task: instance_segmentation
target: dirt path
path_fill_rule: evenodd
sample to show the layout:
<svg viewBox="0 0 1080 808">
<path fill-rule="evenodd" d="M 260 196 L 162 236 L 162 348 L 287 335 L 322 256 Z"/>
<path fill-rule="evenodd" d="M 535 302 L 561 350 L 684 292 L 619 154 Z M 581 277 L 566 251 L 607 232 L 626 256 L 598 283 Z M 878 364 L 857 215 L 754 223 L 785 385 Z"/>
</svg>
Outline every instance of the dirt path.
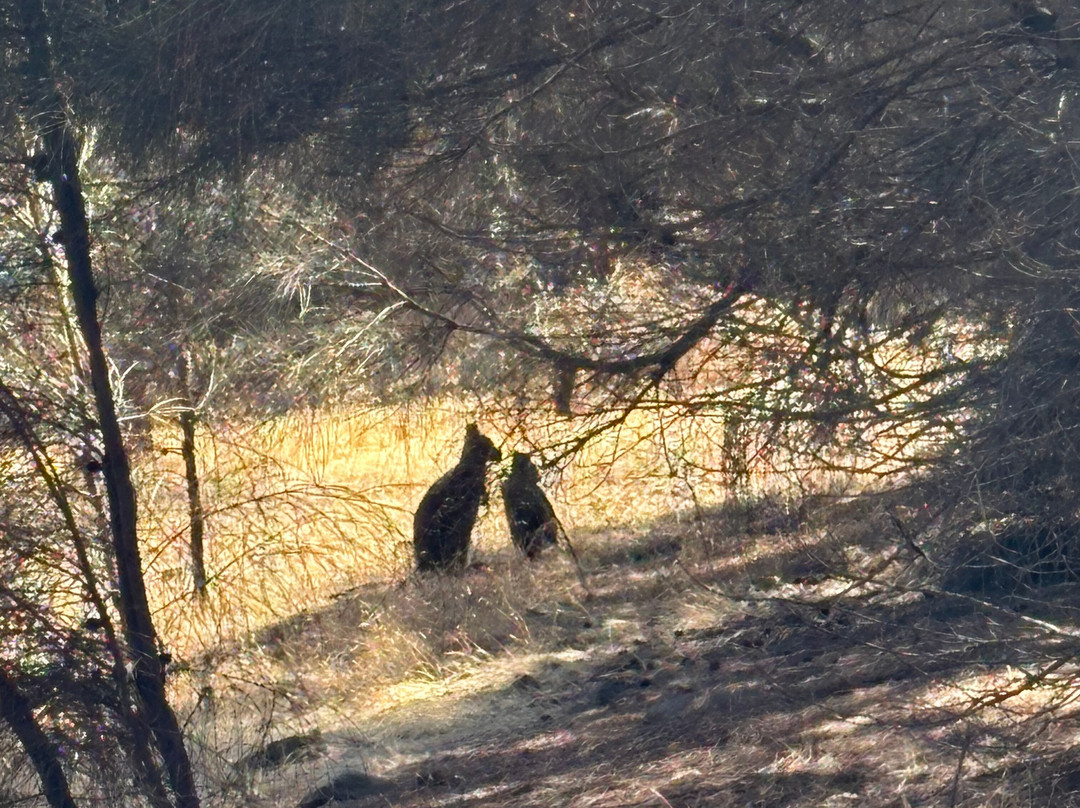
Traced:
<svg viewBox="0 0 1080 808">
<path fill-rule="evenodd" d="M 702 587 L 732 584 L 731 571 L 716 563 L 682 564 L 673 552 L 609 566 L 593 577 L 594 596 L 587 604 L 551 603 L 526 615 L 535 639 L 526 652 L 497 655 L 446 681 L 401 684 L 403 705 L 356 716 L 361 733 L 328 738 L 326 755 L 305 765 L 306 782 L 330 782 L 342 772 L 365 771 L 379 780 L 371 793 L 340 794 L 340 803 L 361 806 L 740 806 L 850 806 L 982 805 L 1003 787 L 993 774 L 1019 767 L 1031 787 L 1059 787 L 1036 772 L 1019 745 L 1005 749 L 1009 731 L 1025 732 L 1018 722 L 998 724 L 1001 753 L 969 754 L 975 739 L 988 731 L 988 716 L 956 721 L 973 690 L 1005 670 L 1024 642 L 1022 630 L 973 610 L 914 598 L 839 600 L 826 608 L 770 599 L 742 572 L 741 586 L 755 598 L 731 601 Z M 1063 728 L 1047 728 L 1041 738 L 1043 756 L 1068 747 L 1070 736 Z M 820 592 L 830 581 L 796 575 L 774 587 Z M 994 642 L 1008 632 L 1010 643 Z"/>
</svg>

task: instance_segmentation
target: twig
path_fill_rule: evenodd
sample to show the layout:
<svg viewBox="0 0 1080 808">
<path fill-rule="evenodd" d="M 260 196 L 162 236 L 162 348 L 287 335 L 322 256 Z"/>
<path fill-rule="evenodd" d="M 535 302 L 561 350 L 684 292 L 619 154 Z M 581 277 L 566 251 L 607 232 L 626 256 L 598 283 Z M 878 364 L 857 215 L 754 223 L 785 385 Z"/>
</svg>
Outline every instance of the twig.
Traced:
<svg viewBox="0 0 1080 808">
<path fill-rule="evenodd" d="M 655 795 L 667 808 L 672 808 L 671 803 L 655 788 L 650 788 L 649 791 Z"/>
<path fill-rule="evenodd" d="M 584 570 L 578 556 L 569 539 L 567 532 L 559 520 L 555 518 L 556 525 L 558 530 L 557 535 L 562 537 L 562 543 L 567 551 L 575 567 L 575 571 L 579 581 L 585 591 L 586 599 L 590 599 L 592 594 L 589 588 Z"/>
<path fill-rule="evenodd" d="M 959 794 L 959 788 L 962 777 L 963 766 L 972 742 L 972 737 L 970 731 L 964 735 L 964 743 L 960 752 L 953 778 L 948 805 L 953 808 L 957 805 L 957 801 Z"/>
</svg>

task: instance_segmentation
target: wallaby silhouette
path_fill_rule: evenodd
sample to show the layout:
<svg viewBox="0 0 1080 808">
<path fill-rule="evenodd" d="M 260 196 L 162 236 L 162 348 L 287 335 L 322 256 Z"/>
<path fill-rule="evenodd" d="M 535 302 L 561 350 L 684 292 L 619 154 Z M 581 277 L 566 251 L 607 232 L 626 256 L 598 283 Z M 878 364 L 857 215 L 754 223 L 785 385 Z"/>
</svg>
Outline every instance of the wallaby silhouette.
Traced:
<svg viewBox="0 0 1080 808">
<path fill-rule="evenodd" d="M 463 569 L 467 563 L 472 530 L 476 520 L 481 502 L 486 502 L 485 476 L 488 463 L 501 460 L 501 454 L 489 438 L 481 434 L 475 422 L 467 425 L 463 451 L 459 463 L 435 482 L 420 501 L 414 516 L 414 549 L 418 571 Z"/>
<path fill-rule="evenodd" d="M 512 460 L 511 469 L 501 488 L 512 541 L 529 559 L 535 558 L 546 546 L 556 544 L 561 527 L 550 502 L 539 485 L 540 475 L 529 454 L 514 452 Z"/>
</svg>

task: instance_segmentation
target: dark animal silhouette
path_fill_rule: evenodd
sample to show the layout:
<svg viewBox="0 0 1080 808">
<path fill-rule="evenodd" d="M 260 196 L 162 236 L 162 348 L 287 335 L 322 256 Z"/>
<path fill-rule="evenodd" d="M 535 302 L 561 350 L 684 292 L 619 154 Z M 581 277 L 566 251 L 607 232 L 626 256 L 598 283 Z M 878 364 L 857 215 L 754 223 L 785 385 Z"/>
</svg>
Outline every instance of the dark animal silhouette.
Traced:
<svg viewBox="0 0 1080 808">
<path fill-rule="evenodd" d="M 539 485 L 540 475 L 529 454 L 515 452 L 512 459 L 511 469 L 501 488 L 512 541 L 529 559 L 534 559 L 546 546 L 556 544 L 561 527 L 550 502 Z"/>
<path fill-rule="evenodd" d="M 414 548 L 418 571 L 464 569 L 467 562 L 472 530 L 476 520 L 481 502 L 486 502 L 485 476 L 487 463 L 501 460 L 501 454 L 489 438 L 480 433 L 476 423 L 467 424 L 463 453 L 458 464 L 433 484 L 419 504 L 414 516 Z"/>
</svg>

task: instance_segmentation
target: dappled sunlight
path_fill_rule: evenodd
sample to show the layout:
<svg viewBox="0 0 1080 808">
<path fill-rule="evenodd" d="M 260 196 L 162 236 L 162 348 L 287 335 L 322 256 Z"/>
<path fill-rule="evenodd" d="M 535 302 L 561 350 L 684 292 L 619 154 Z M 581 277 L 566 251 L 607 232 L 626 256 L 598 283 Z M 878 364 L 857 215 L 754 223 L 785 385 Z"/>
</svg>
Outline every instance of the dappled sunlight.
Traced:
<svg viewBox="0 0 1080 808">
<path fill-rule="evenodd" d="M 964 714 L 976 707 L 980 708 L 980 719 L 991 726 L 998 722 L 1010 722 L 1033 717 L 1053 706 L 1062 706 L 1062 680 L 1056 676 L 1051 682 L 1039 683 L 1033 679 L 1035 672 L 1028 672 L 1009 665 L 982 671 L 974 671 L 953 680 L 932 683 L 915 701 L 918 709 L 929 714 L 939 711 Z M 1078 695 L 1069 695 L 1064 704 L 1075 704 Z M 1071 681 L 1080 670 L 1073 666 Z"/>
<path fill-rule="evenodd" d="M 154 435 L 155 452 L 142 457 L 136 470 L 143 496 L 140 510 L 146 572 L 159 627 L 168 644 L 184 655 L 194 648 L 210 648 L 215 638 L 237 637 L 276 620 L 326 603 L 328 597 L 365 581 L 401 578 L 412 569 L 412 512 L 428 485 L 457 460 L 465 423 L 475 416 L 462 402 L 446 401 L 423 407 L 379 408 L 349 412 L 332 409 L 292 413 L 246 429 L 230 428 L 201 431 L 197 448 L 207 526 L 206 561 L 210 582 L 204 603 L 193 604 L 186 534 L 187 507 L 177 433 L 160 424 Z M 660 415 L 633 413 L 623 429 L 600 435 L 558 472 L 545 473 L 543 483 L 564 526 L 574 535 L 614 525 L 645 525 L 689 506 L 687 480 L 670 476 L 671 435 L 658 429 Z M 568 439 L 581 424 L 537 414 L 528 421 L 503 421 L 494 407 L 481 423 L 505 447 L 555 445 Z M 501 503 L 493 493 L 474 530 L 473 544 L 481 560 L 512 553 Z M 718 508 L 732 496 L 726 487 L 703 476 L 693 492 L 694 508 Z M 783 535 L 774 535 L 742 550 L 743 562 L 789 550 Z M 679 448 L 684 457 L 716 448 L 684 442 Z M 714 463 L 703 454 L 697 461 L 703 470 Z M 777 522 L 791 518 L 777 510 Z"/>
<path fill-rule="evenodd" d="M 211 808 L 346 805 L 474 808 L 839 808 L 846 805 L 1023 808 L 1080 804 L 1080 508 L 1079 234 L 1075 159 L 1080 18 L 1068 3 L 815 2 L 525 3 L 278 2 L 21 2 L 6 9 L 0 239 L 0 803 Z"/>
<path fill-rule="evenodd" d="M 297 622 L 264 631 L 206 668 L 202 681 L 246 708 L 202 716 L 197 675 L 177 674 L 176 698 L 193 716 L 192 730 L 227 738 L 236 758 L 265 742 L 264 717 L 274 716 L 275 737 L 319 727 L 329 748 L 327 764 L 362 753 L 370 771 L 397 784 L 402 805 L 453 804 L 467 798 L 483 805 L 748 804 L 845 805 L 857 799 L 873 805 L 946 787 L 957 772 L 957 747 L 948 727 L 976 705 L 985 706 L 969 720 L 984 737 L 1019 731 L 1050 706 L 1063 704 L 1063 681 L 1042 688 L 1006 664 L 974 668 L 956 641 L 979 627 L 975 617 L 949 621 L 928 610 L 928 602 L 869 585 L 898 571 L 887 536 L 877 535 L 880 504 L 873 498 L 824 530 L 801 534 L 727 536 L 723 554 L 690 523 L 679 533 L 593 536 L 584 553 L 594 597 L 582 600 L 570 566 L 554 555 L 531 564 L 512 556 L 495 558 L 487 570 L 364 587 Z M 988 751 L 963 763 L 965 775 L 973 778 L 1015 759 Z M 802 560 L 809 546 L 823 565 L 808 574 Z M 862 547 L 838 541 L 848 530 L 865 532 Z M 293 771 L 312 771 L 312 761 L 283 772 L 282 789 Z M 997 704 L 984 701 L 1016 688 L 1024 690 Z"/>
</svg>

